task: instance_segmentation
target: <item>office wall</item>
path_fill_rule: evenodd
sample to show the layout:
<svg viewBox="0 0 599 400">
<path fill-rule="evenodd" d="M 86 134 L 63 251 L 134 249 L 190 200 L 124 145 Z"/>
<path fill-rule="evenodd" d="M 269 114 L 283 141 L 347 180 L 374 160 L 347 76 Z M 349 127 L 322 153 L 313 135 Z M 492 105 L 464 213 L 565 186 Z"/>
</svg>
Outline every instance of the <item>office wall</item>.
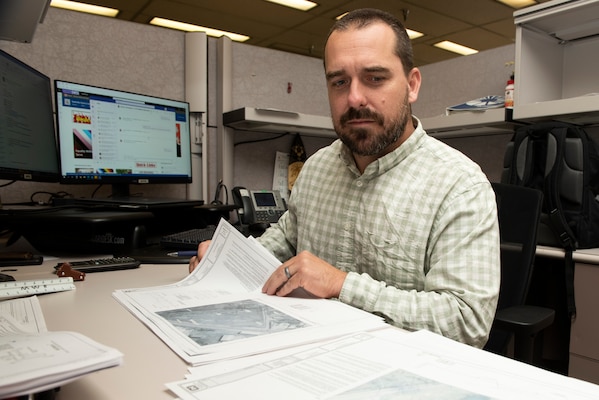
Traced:
<svg viewBox="0 0 599 400">
<path fill-rule="evenodd" d="M 421 118 L 444 115 L 446 107 L 488 95 L 504 95 L 506 83 L 513 70 L 513 65 L 505 65 L 513 62 L 515 57 L 515 45 L 508 45 L 501 47 L 481 52 L 470 56 L 460 57 L 437 63 L 426 65 L 419 67 L 422 74 L 422 85 L 418 100 L 413 107 L 413 112 Z"/>
<path fill-rule="evenodd" d="M 245 107 L 270 108 L 307 114 L 322 115 L 330 115 L 322 60 L 233 42 L 233 109 Z M 272 187 L 273 171 L 276 152 L 288 152 L 295 136 L 293 132 L 284 136 L 246 132 L 238 132 L 236 135 L 234 177 L 234 184 L 256 189 Z M 318 149 L 331 143 L 334 139 L 303 136 L 302 140 L 309 156 Z M 252 142 L 267 139 L 267 141 Z"/>
<path fill-rule="evenodd" d="M 26 44 L 0 41 L 0 48 L 27 63 L 53 79 L 61 79 L 175 99 L 184 99 L 184 33 L 161 28 L 57 9 L 50 7 L 43 23 L 39 25 L 32 43 Z M 66 191 L 77 196 L 90 196 L 96 185 L 67 185 L 18 182 L 0 190 L 3 203 L 28 201 L 34 191 Z M 147 185 L 131 187 L 132 194 L 141 191 L 148 195 L 162 195 L 170 197 L 186 197 L 186 185 Z M 98 191 L 97 196 L 105 196 L 110 192 L 107 186 Z M 40 195 L 35 199 L 44 199 L 48 196 Z"/>
<path fill-rule="evenodd" d="M 233 47 L 233 109 L 249 106 L 261 108 L 272 108 L 308 114 L 323 115 L 330 115 L 323 64 L 321 59 L 293 54 L 234 42 Z"/>
</svg>

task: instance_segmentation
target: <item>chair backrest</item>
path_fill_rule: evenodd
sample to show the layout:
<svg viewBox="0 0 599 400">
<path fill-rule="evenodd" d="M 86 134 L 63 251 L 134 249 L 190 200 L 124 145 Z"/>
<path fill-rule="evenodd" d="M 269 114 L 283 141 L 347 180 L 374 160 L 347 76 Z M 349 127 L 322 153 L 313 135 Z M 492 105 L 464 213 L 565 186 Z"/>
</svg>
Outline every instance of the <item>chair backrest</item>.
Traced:
<svg viewBox="0 0 599 400">
<path fill-rule="evenodd" d="M 496 196 L 501 243 L 501 284 L 497 310 L 516 305 L 521 305 L 525 303 L 532 274 L 536 250 L 538 225 L 540 219 L 543 195 L 541 191 L 521 186 L 499 183 L 492 183 Z M 492 329 L 485 349 L 498 353 L 502 353 L 508 345 L 511 334 Z"/>
<path fill-rule="evenodd" d="M 538 225 L 540 219 L 542 203 L 542 191 L 514 185 L 498 183 L 492 183 L 496 196 L 501 243 L 501 285 L 498 305 L 498 309 L 525 303 L 533 268 L 536 250 Z"/>
</svg>

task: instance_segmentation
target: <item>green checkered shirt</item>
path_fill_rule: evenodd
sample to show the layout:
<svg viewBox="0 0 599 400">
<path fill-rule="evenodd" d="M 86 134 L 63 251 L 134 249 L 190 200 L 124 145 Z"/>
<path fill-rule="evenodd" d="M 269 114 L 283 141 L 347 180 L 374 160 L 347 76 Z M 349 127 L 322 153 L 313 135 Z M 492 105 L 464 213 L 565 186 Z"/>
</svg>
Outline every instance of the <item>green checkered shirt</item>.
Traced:
<svg viewBox="0 0 599 400">
<path fill-rule="evenodd" d="M 391 324 L 409 330 L 426 329 L 480 348 L 485 344 L 494 317 L 500 281 L 500 249 L 495 197 L 488 180 L 478 166 L 461 153 L 426 134 L 418 120 L 418 128 L 398 149 L 372 163 L 360 174 L 348 149 L 338 140 L 310 157 L 303 167 L 289 199 L 289 211 L 258 240 L 282 262 L 305 249 L 348 273 L 339 297 L 340 301 L 382 316 Z"/>
</svg>

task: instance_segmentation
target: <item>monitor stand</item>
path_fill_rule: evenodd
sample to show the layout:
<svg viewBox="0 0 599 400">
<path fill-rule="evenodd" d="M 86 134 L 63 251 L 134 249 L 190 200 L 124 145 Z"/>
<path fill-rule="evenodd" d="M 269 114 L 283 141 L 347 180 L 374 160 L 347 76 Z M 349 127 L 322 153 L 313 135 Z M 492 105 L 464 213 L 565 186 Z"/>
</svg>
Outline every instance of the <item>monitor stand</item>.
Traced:
<svg viewBox="0 0 599 400">
<path fill-rule="evenodd" d="M 148 197 L 130 195 L 129 184 L 112 184 L 112 193 L 110 197 L 106 198 L 83 198 L 67 199 L 59 203 L 75 205 L 91 206 L 126 209 L 140 209 L 144 210 L 162 208 L 187 207 L 199 206 L 204 204 L 204 200 L 193 200 L 172 198 Z"/>
</svg>

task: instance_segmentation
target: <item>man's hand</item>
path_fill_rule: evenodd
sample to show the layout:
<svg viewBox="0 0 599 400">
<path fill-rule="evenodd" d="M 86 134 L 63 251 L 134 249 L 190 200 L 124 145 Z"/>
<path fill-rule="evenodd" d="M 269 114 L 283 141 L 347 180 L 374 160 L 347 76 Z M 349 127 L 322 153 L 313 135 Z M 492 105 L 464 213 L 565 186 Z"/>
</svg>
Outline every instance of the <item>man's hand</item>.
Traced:
<svg viewBox="0 0 599 400">
<path fill-rule="evenodd" d="M 285 296 L 296 289 L 301 288 L 317 297 L 324 298 L 338 298 L 347 273 L 338 269 L 307 251 L 303 251 L 294 257 L 285 262 L 274 271 L 262 288 L 262 292 L 270 295 Z"/>
<path fill-rule="evenodd" d="M 208 241 L 201 242 L 198 246 L 198 255 L 191 258 L 189 264 L 189 273 L 191 273 L 196 267 L 205 254 L 209 246 L 211 241 L 207 240 Z"/>
</svg>

